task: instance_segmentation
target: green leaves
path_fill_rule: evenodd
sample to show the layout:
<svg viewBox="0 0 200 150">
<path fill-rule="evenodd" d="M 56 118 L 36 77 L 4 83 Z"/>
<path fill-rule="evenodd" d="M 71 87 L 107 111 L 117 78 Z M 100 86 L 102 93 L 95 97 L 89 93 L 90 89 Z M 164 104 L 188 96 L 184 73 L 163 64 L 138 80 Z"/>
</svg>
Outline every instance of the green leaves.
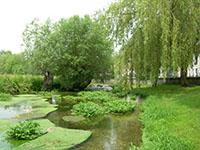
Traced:
<svg viewBox="0 0 200 150">
<path fill-rule="evenodd" d="M 40 24 L 36 19 L 30 24 L 26 28 L 23 35 L 24 45 L 26 53 L 30 58 L 35 67 L 42 73 L 49 72 L 54 75 L 60 77 L 63 88 L 67 90 L 78 90 L 83 89 L 90 83 L 92 79 L 99 79 L 103 80 L 107 78 L 109 70 L 112 64 L 112 54 L 113 50 L 112 45 L 112 41 L 108 40 L 104 33 L 103 27 L 86 15 L 82 18 L 78 16 L 74 16 L 68 19 L 64 19 L 64 18 L 57 22 L 54 23 L 53 24 L 49 18 L 44 24 Z"/>
<path fill-rule="evenodd" d="M 19 122 L 16 126 L 12 127 L 11 127 L 10 131 L 7 131 L 8 138 L 11 138 L 21 140 L 29 140 L 35 138 L 36 138 L 42 134 L 42 132 L 40 128 L 40 124 L 36 122 L 30 121 L 26 121 L 24 122 Z"/>
<path fill-rule="evenodd" d="M 111 101 L 104 104 L 105 108 L 108 113 L 123 113 L 132 112 L 136 106 L 136 103 L 132 101 L 120 100 L 114 100 L 116 101 Z"/>
<path fill-rule="evenodd" d="M 97 104 L 96 104 L 92 102 L 82 103 L 81 101 L 81 103 L 74 105 L 72 110 L 72 114 L 75 115 L 86 117 L 88 118 L 93 117 L 100 116 L 105 114 L 105 110 Z"/>
<path fill-rule="evenodd" d="M 0 93 L 0 101 L 6 101 L 10 100 L 12 96 L 10 94 Z"/>
</svg>

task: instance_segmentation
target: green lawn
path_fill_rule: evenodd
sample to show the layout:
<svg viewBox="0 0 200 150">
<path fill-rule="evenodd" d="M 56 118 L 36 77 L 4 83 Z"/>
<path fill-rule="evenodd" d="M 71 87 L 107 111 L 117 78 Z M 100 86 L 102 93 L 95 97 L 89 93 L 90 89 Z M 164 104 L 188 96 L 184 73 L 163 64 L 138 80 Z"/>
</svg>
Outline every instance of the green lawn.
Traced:
<svg viewBox="0 0 200 150">
<path fill-rule="evenodd" d="M 179 86 L 173 85 L 165 85 L 163 86 L 159 86 L 154 88 L 148 87 L 140 89 L 140 93 L 144 93 L 149 95 L 145 102 L 141 106 L 141 110 L 144 111 L 140 116 L 141 121 L 144 125 L 143 134 L 143 138 L 142 136 L 143 142 L 141 148 L 145 150 L 188 150 L 192 149 L 196 150 L 200 150 L 200 86 L 183 88 Z"/>
</svg>

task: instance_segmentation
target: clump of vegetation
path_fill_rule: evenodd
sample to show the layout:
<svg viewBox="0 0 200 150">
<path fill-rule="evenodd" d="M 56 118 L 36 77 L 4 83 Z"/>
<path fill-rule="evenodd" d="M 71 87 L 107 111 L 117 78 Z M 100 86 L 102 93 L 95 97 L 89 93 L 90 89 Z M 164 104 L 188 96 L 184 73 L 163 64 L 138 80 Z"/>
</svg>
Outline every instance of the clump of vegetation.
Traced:
<svg viewBox="0 0 200 150">
<path fill-rule="evenodd" d="M 12 96 L 10 94 L 0 93 L 0 101 L 6 101 L 10 100 Z"/>
<path fill-rule="evenodd" d="M 7 133 L 8 138 L 16 139 L 21 140 L 27 140 L 36 138 L 42 134 L 41 127 L 40 129 L 40 124 L 36 122 L 30 121 L 25 121 L 23 122 L 19 122 L 16 126 L 12 127 L 11 128 Z"/>
<path fill-rule="evenodd" d="M 107 102 L 111 100 L 113 100 L 113 98 L 111 94 L 107 92 L 103 91 L 96 91 L 90 92 L 92 91 L 89 91 L 85 92 L 79 92 L 78 95 L 83 97 L 86 101 L 99 102 Z"/>
<path fill-rule="evenodd" d="M 121 98 L 125 97 L 130 93 L 128 91 L 124 90 L 122 86 L 116 85 L 114 87 L 113 85 L 112 93 L 116 96 Z"/>
<path fill-rule="evenodd" d="M 85 103 L 81 102 L 81 103 L 74 105 L 72 110 L 72 114 L 75 115 L 81 116 L 89 118 L 89 117 L 93 117 L 100 116 L 105 114 L 105 112 L 104 108 L 103 108 L 97 104 L 93 103 L 94 102 L 89 102 Z"/>
<path fill-rule="evenodd" d="M 125 113 L 133 111 L 136 106 L 136 103 L 132 101 L 120 100 L 114 100 L 116 101 L 111 101 L 104 104 L 105 106 L 106 111 L 109 113 Z"/>
</svg>

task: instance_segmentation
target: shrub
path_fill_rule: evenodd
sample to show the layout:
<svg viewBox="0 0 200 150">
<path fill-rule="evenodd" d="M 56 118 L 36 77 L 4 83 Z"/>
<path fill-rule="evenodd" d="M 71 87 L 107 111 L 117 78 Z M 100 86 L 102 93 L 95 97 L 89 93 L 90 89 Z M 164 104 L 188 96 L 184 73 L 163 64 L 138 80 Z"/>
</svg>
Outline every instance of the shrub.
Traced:
<svg viewBox="0 0 200 150">
<path fill-rule="evenodd" d="M 8 138 L 18 139 L 21 140 L 25 140 L 32 139 L 36 138 L 42 134 L 40 127 L 40 124 L 36 122 L 30 121 L 26 121 L 24 122 L 20 122 L 16 125 L 17 126 L 11 127 L 10 131 L 7 131 L 7 134 Z"/>
<path fill-rule="evenodd" d="M 136 106 L 136 103 L 131 101 L 121 100 L 114 100 L 116 101 L 111 101 L 104 104 L 105 106 L 105 108 L 107 112 L 116 113 L 124 113 L 133 111 Z"/>
<path fill-rule="evenodd" d="M 108 92 L 102 91 L 94 91 L 92 92 L 89 91 L 85 92 L 80 92 L 79 91 L 78 96 L 82 96 L 86 101 L 99 102 L 106 102 L 112 100 L 113 98 Z"/>
<path fill-rule="evenodd" d="M 5 101 L 10 100 L 12 96 L 10 94 L 0 93 L 0 101 Z"/>
<path fill-rule="evenodd" d="M 118 85 L 114 85 L 116 86 L 113 86 L 112 91 L 112 93 L 116 95 L 118 97 L 122 98 L 127 96 L 129 92 L 123 89 L 124 88 Z"/>
<path fill-rule="evenodd" d="M 34 91 L 36 92 L 44 90 L 43 89 L 43 84 L 44 80 L 43 76 L 39 76 L 25 75 L 0 75 L 0 92 L 5 93 L 9 93 L 13 95 L 16 94 L 21 94 L 32 93 Z M 53 88 L 61 90 L 60 82 L 59 82 L 58 78 L 55 78 L 53 85 Z"/>
<path fill-rule="evenodd" d="M 72 114 L 75 115 L 81 116 L 89 118 L 89 117 L 93 117 L 103 115 L 105 114 L 105 110 L 97 104 L 96 104 L 92 102 L 89 102 L 85 103 L 81 102 L 78 104 L 74 105 L 72 110 Z"/>
<path fill-rule="evenodd" d="M 1 75 L 0 78 L 0 92 L 8 93 L 12 94 L 16 94 L 29 93 L 33 91 L 40 91 L 42 89 L 43 83 L 43 78 L 41 76 L 37 76 L 21 75 Z"/>
</svg>

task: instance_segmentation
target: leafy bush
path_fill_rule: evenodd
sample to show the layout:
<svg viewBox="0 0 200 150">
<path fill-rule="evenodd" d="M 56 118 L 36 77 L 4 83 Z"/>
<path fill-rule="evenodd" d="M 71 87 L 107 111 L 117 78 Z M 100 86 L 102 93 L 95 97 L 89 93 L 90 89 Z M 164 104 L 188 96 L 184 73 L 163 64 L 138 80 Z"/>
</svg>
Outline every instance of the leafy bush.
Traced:
<svg viewBox="0 0 200 150">
<path fill-rule="evenodd" d="M 72 110 L 72 114 L 75 115 L 81 116 L 89 118 L 89 117 L 93 117 L 103 115 L 105 114 L 105 110 L 97 104 L 93 103 L 94 102 L 89 102 L 85 103 L 81 102 L 81 103 L 74 105 Z"/>
<path fill-rule="evenodd" d="M 121 100 L 114 100 L 116 101 L 111 101 L 104 104 L 105 106 L 105 108 L 107 112 L 116 113 L 124 113 L 133 111 L 136 106 L 136 103 L 131 101 Z"/>
<path fill-rule="evenodd" d="M 10 94 L 0 93 L 0 101 L 5 101 L 10 100 L 12 96 Z"/>
<path fill-rule="evenodd" d="M 113 85 L 112 93 L 116 95 L 118 97 L 122 98 L 127 96 L 129 92 L 124 90 L 123 87 L 116 85 L 114 87 Z"/>
<path fill-rule="evenodd" d="M 78 96 L 82 96 L 86 101 L 99 102 L 105 102 L 109 101 L 113 99 L 112 95 L 107 92 L 103 91 L 94 91 L 92 92 L 88 91 L 86 92 L 80 92 L 79 91 Z"/>
<path fill-rule="evenodd" d="M 10 138 L 22 140 L 32 139 L 36 138 L 42 134 L 40 127 L 40 124 L 36 122 L 30 121 L 27 121 L 23 122 L 19 122 L 16 126 L 12 127 L 11 127 L 10 131 L 7 131 L 7 135 L 9 139 Z"/>
<path fill-rule="evenodd" d="M 23 94 L 41 91 L 43 90 L 43 86 L 44 78 L 41 76 L 22 75 L 21 75 L 0 75 L 0 92 L 5 93 L 9 93 L 14 95 L 15 94 Z M 59 82 L 57 78 L 55 78 L 53 85 L 54 88 L 61 90 L 60 82 Z"/>
</svg>

